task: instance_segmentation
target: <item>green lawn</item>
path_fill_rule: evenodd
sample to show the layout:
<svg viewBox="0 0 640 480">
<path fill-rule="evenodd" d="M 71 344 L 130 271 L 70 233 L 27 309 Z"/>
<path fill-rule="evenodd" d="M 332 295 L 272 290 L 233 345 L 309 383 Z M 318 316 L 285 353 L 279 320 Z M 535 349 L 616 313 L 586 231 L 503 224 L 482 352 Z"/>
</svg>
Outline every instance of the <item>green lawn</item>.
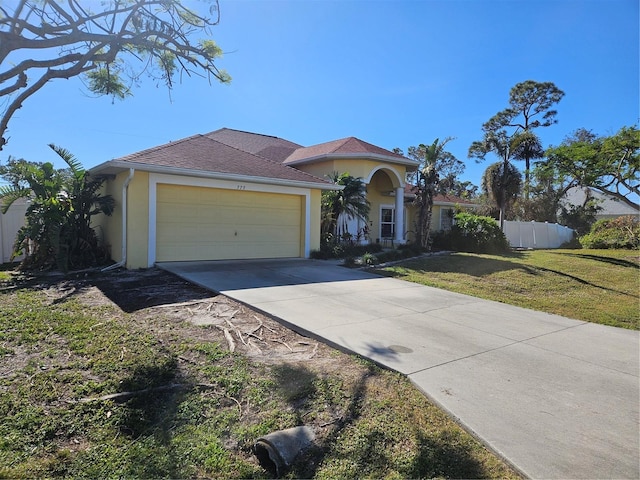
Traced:
<svg viewBox="0 0 640 480">
<path fill-rule="evenodd" d="M 518 252 L 505 255 L 483 255 L 459 253 L 441 256 L 424 257 L 380 270 L 383 274 L 426 285 L 461 293 L 592 322 L 632 329 L 640 329 L 640 255 L 638 251 L 626 250 L 539 250 Z"/>
</svg>

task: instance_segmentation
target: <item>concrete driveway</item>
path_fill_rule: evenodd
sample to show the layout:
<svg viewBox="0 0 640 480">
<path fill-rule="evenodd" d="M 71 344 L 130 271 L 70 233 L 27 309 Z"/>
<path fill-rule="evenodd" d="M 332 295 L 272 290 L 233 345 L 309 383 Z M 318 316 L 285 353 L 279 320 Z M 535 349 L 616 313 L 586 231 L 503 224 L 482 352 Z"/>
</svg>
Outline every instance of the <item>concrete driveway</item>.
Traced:
<svg viewBox="0 0 640 480">
<path fill-rule="evenodd" d="M 249 305 L 275 317 L 296 330 L 371 359 L 408 376 L 415 385 L 485 443 L 529 478 L 640 478 L 639 353 L 639 332 L 598 325 L 497 303 L 337 266 L 328 262 L 296 259 L 272 261 L 206 262 L 177 262 L 158 265 L 186 279 Z"/>
</svg>

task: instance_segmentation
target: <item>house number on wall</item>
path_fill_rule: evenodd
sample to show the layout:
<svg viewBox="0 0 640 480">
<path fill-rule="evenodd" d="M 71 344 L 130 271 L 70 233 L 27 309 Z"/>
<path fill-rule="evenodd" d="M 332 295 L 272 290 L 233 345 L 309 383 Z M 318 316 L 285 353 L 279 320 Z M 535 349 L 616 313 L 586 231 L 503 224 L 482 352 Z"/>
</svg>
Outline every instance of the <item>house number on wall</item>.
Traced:
<svg viewBox="0 0 640 480">
<path fill-rule="evenodd" d="M 244 185 L 237 185 L 237 190 L 245 190 L 246 188 L 246 186 Z"/>
</svg>

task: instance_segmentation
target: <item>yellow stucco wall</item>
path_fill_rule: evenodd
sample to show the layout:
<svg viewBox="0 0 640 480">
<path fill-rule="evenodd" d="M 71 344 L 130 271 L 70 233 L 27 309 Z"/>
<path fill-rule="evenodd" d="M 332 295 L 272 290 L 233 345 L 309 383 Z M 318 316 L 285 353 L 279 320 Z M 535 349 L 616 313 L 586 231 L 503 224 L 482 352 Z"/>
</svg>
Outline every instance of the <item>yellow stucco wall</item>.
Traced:
<svg viewBox="0 0 640 480">
<path fill-rule="evenodd" d="M 148 206 L 148 173 L 136 171 L 127 191 L 128 198 L 127 203 L 127 268 L 143 268 L 147 266 L 148 224 L 149 211 Z M 118 262 L 122 261 L 122 229 L 123 201 L 123 185 L 129 175 L 128 171 L 120 173 L 113 178 L 108 179 L 103 186 L 103 194 L 112 196 L 115 201 L 115 208 L 112 216 L 99 215 L 94 218 L 93 224 L 97 234 L 103 241 L 108 250 L 113 261 Z"/>
<path fill-rule="evenodd" d="M 382 205 L 395 206 L 395 196 L 388 194 L 398 187 L 403 186 L 406 173 L 406 167 L 402 165 L 384 163 L 379 161 L 357 158 L 347 159 L 330 159 L 307 164 L 297 165 L 296 168 L 324 179 L 333 172 L 343 173 L 348 172 L 352 177 L 361 178 L 365 181 L 369 180 L 367 187 L 367 198 L 371 207 L 368 221 L 369 229 L 369 237 L 371 242 L 376 242 L 376 239 L 380 239 L 380 209 Z M 405 231 L 413 229 L 413 222 L 408 215 Z M 317 226 L 319 233 L 320 219 L 318 215 L 318 221 L 312 220 L 312 226 Z"/>
<path fill-rule="evenodd" d="M 320 178 L 328 180 L 327 176 L 336 170 L 334 165 L 334 161 L 330 160 L 315 163 L 296 166 L 294 168 L 298 169 Z"/>
<path fill-rule="evenodd" d="M 384 163 L 377 161 L 364 159 L 352 158 L 350 159 L 332 159 L 306 164 L 297 165 L 296 168 L 321 178 L 325 178 L 333 172 L 343 173 L 348 172 L 351 176 L 364 179 L 366 181 L 374 170 L 381 168 L 385 168 L 397 172 L 401 180 L 404 180 L 406 173 L 406 167 L 401 165 Z"/>
<path fill-rule="evenodd" d="M 148 254 L 149 220 L 149 173 L 141 171 L 136 171 L 132 180 L 129 185 L 128 192 L 127 229 L 127 268 L 147 268 Z"/>
<path fill-rule="evenodd" d="M 310 251 L 317 250 L 320 248 L 321 210 L 321 190 L 311 190 L 310 199 Z"/>
<path fill-rule="evenodd" d="M 109 252 L 111 259 L 118 263 L 121 259 L 122 241 L 121 227 L 122 223 L 122 186 L 125 176 L 120 175 L 114 178 L 109 178 L 103 185 L 101 192 L 104 196 L 109 195 L 114 199 L 115 204 L 114 211 L 110 217 L 102 214 L 93 217 L 92 221 L 92 225 L 99 239 Z"/>
</svg>

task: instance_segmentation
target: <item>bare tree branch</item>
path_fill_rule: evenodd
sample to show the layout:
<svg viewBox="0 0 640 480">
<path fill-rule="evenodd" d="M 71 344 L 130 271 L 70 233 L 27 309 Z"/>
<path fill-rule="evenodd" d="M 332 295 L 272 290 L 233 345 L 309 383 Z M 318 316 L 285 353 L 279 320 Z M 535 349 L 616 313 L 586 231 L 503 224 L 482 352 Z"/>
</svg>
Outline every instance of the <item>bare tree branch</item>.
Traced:
<svg viewBox="0 0 640 480">
<path fill-rule="evenodd" d="M 218 0 L 213 0 L 214 19 L 201 15 L 182 5 L 181 0 L 134 0 L 127 2 L 108 0 L 97 13 L 87 10 L 80 0 L 43 0 L 36 2 L 21 0 L 15 8 L 0 6 L 0 83 L 13 82 L 0 89 L 0 98 L 7 98 L 6 107 L 0 120 L 0 150 L 7 141 L 3 138 L 13 114 L 22 106 L 23 102 L 50 81 L 57 78 L 69 78 L 88 73 L 88 88 L 95 93 L 123 97 L 129 94 L 121 76 L 134 80 L 144 72 L 164 82 L 170 90 L 173 86 L 173 76 L 178 72 L 211 75 L 222 82 L 229 82 L 229 76 L 216 65 L 223 52 L 210 40 L 194 39 L 195 34 L 207 34 L 209 28 L 217 24 L 220 18 Z"/>
</svg>

